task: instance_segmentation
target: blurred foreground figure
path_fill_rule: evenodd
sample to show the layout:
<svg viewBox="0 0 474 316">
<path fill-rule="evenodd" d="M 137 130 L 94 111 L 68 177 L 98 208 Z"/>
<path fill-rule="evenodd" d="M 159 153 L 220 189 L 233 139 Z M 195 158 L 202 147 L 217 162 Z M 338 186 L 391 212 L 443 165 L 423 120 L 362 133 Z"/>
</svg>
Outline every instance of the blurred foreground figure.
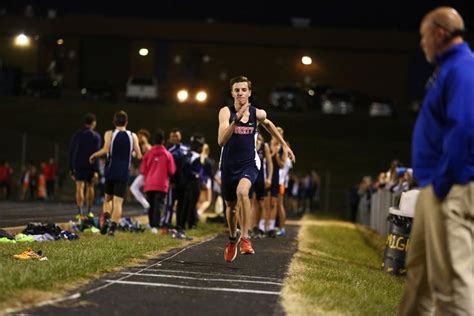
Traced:
<svg viewBox="0 0 474 316">
<path fill-rule="evenodd" d="M 474 219 L 474 56 L 467 43 L 463 42 L 464 22 L 456 10 L 448 7 L 442 7 L 429 12 L 423 19 L 420 26 L 421 40 L 420 44 L 427 60 L 437 66 L 427 85 L 427 91 L 414 130 L 412 146 L 412 162 L 416 179 L 422 188 L 417 201 L 410 246 L 406 260 L 407 275 L 405 291 L 399 309 L 400 315 L 474 315 L 474 245 L 473 241 Z"/>
</svg>

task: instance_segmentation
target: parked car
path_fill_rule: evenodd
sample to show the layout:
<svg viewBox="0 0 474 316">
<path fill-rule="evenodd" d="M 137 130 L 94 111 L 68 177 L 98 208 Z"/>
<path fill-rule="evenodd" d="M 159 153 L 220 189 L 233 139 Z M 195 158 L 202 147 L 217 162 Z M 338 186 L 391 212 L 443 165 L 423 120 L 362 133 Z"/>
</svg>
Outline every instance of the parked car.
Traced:
<svg viewBox="0 0 474 316">
<path fill-rule="evenodd" d="M 131 76 L 127 82 L 126 87 L 126 98 L 129 100 L 153 100 L 158 98 L 158 85 L 156 77 L 145 77 Z"/>
<path fill-rule="evenodd" d="M 309 86 L 306 90 L 308 94 L 310 97 L 312 106 L 319 109 L 322 105 L 323 97 L 329 90 L 334 89 L 332 86 L 328 85 L 314 85 L 313 86 Z"/>
<path fill-rule="evenodd" d="M 395 111 L 394 106 L 392 101 L 384 99 L 378 99 L 371 102 L 371 103 L 369 107 L 369 116 L 372 117 L 391 117 L 395 116 Z"/>
<path fill-rule="evenodd" d="M 311 105 L 311 98 L 307 91 L 301 88 L 294 86 L 284 85 L 286 86 L 277 86 L 273 88 L 270 94 L 269 101 L 271 105 L 276 109 L 286 111 L 302 111 L 308 109 Z"/>
<path fill-rule="evenodd" d="M 353 113 L 354 111 L 355 98 L 354 95 L 347 91 L 338 89 L 329 89 L 321 98 L 321 110 L 323 114 L 341 115 L 345 115 Z"/>
<path fill-rule="evenodd" d="M 56 81 L 54 81 L 47 77 L 36 77 L 26 81 L 23 90 L 25 95 L 29 96 L 38 97 L 57 97 L 61 96 L 61 88 L 60 84 Z"/>
<path fill-rule="evenodd" d="M 117 94 L 115 89 L 111 85 L 106 82 L 102 81 L 92 81 L 81 89 L 81 95 L 83 99 L 94 100 L 98 100 L 109 101 L 113 102 L 117 100 Z"/>
</svg>

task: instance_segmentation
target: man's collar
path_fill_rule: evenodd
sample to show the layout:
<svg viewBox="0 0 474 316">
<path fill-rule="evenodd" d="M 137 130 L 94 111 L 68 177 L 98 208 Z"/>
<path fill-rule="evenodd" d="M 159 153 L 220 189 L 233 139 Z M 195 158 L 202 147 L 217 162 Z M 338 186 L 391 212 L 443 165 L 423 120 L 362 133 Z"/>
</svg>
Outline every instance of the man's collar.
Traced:
<svg viewBox="0 0 474 316">
<path fill-rule="evenodd" d="M 469 52 L 470 54 L 470 49 L 468 44 L 466 43 L 468 42 L 461 42 L 463 43 L 455 44 L 453 45 L 443 52 L 439 54 L 436 55 L 436 63 L 437 65 L 441 65 L 443 63 L 452 56 L 460 53 Z"/>
</svg>

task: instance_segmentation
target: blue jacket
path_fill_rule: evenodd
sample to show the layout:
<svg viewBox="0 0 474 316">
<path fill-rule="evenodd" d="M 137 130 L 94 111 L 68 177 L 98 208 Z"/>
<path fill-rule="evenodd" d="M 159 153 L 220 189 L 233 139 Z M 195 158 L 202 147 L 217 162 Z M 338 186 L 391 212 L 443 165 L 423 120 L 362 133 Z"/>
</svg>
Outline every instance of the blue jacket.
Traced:
<svg viewBox="0 0 474 316">
<path fill-rule="evenodd" d="M 79 169 L 89 169 L 91 168 L 98 173 L 99 167 L 97 158 L 94 163 L 91 165 L 89 161 L 89 157 L 95 152 L 101 148 L 101 136 L 95 131 L 87 127 L 85 127 L 78 130 L 74 135 L 71 142 L 69 149 L 69 156 L 70 170 L 74 172 Z"/>
<path fill-rule="evenodd" d="M 442 199 L 448 194 L 453 184 L 464 184 L 474 180 L 474 56 L 467 43 L 462 43 L 452 47 L 437 57 L 437 71 L 428 84 L 427 90 L 420 113 L 415 124 L 412 146 L 412 164 L 415 177 L 421 187 L 432 184 L 435 195 Z"/>
</svg>

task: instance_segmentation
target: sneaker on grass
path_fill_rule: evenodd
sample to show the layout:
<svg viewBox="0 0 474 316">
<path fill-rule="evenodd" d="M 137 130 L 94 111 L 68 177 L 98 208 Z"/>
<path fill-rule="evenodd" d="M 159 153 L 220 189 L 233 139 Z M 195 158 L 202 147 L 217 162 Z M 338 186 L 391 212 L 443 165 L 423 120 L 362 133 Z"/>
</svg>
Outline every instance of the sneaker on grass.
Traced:
<svg viewBox="0 0 474 316">
<path fill-rule="evenodd" d="M 105 235 L 108 232 L 110 224 L 110 214 L 108 213 L 101 213 L 99 217 L 99 226 L 101 234 Z"/>
<path fill-rule="evenodd" d="M 30 248 L 28 248 L 28 249 L 19 254 L 12 256 L 16 259 L 21 260 L 34 260 L 43 261 L 48 260 L 48 258 L 42 255 L 42 251 L 41 250 L 37 251 L 35 251 Z"/>
</svg>

